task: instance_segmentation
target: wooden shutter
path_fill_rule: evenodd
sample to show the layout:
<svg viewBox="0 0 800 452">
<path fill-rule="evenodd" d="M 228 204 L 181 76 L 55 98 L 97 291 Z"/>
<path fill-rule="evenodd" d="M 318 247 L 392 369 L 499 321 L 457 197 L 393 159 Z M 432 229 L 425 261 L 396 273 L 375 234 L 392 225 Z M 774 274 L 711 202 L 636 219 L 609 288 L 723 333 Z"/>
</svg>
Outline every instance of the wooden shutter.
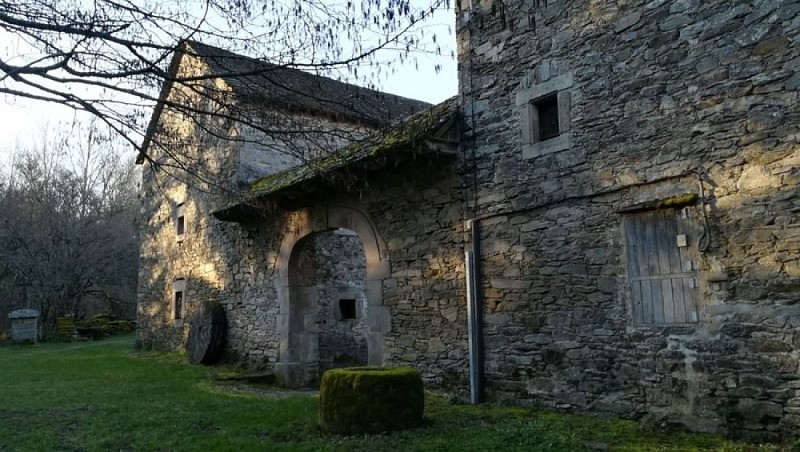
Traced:
<svg viewBox="0 0 800 452">
<path fill-rule="evenodd" d="M 693 242 L 687 220 L 681 213 L 681 209 L 666 209 L 627 215 L 624 224 L 627 243 L 628 271 L 632 297 L 633 322 L 640 325 L 661 324 L 681 324 L 697 322 L 697 297 L 695 265 L 696 260 Z M 686 238 L 686 246 L 679 246 L 679 235 Z"/>
</svg>

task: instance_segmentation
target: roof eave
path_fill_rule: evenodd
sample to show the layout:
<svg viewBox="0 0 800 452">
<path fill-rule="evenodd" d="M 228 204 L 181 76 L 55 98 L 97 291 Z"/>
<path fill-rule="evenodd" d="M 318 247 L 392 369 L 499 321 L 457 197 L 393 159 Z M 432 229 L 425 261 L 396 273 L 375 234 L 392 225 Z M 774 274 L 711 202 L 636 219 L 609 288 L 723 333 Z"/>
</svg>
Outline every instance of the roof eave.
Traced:
<svg viewBox="0 0 800 452">
<path fill-rule="evenodd" d="M 367 157 L 329 171 L 321 171 L 309 176 L 272 190 L 251 193 L 246 200 L 227 206 L 212 213 L 217 219 L 240 223 L 252 220 L 260 214 L 260 210 L 256 209 L 254 205 L 267 203 L 287 208 L 292 208 L 305 203 L 310 197 L 323 190 L 329 192 L 336 187 L 337 175 L 362 178 L 368 174 L 414 162 L 426 161 L 430 163 L 439 163 L 444 164 L 454 161 L 458 154 L 458 144 L 449 141 L 437 140 L 424 140 L 414 147 L 392 152 L 390 159 L 385 155 Z"/>
<path fill-rule="evenodd" d="M 187 42 L 184 41 L 179 44 L 174 53 L 167 72 L 168 78 L 164 82 L 155 107 L 152 114 L 135 162 L 137 164 L 142 164 L 148 154 L 148 150 L 155 132 L 166 102 L 175 80 L 177 77 L 178 69 L 181 63 L 182 57 L 186 54 L 185 47 Z"/>
</svg>

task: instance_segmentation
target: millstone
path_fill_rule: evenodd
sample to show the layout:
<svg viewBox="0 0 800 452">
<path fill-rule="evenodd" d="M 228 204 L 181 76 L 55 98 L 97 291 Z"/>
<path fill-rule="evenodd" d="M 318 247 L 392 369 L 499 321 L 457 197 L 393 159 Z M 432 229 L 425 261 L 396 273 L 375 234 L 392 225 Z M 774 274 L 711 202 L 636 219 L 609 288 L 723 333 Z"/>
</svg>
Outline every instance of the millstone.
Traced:
<svg viewBox="0 0 800 452">
<path fill-rule="evenodd" d="M 187 350 L 190 361 L 195 364 L 214 364 L 221 358 L 226 328 L 226 323 L 224 309 L 217 302 L 204 302 L 192 317 L 190 330 L 187 342 Z"/>
</svg>

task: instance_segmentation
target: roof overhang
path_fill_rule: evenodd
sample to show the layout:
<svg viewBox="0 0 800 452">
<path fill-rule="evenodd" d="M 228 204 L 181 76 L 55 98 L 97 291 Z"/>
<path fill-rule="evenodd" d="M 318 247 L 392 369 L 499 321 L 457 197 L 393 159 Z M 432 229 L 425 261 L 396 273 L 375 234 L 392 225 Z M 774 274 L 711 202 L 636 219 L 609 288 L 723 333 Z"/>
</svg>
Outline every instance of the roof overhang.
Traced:
<svg viewBox="0 0 800 452">
<path fill-rule="evenodd" d="M 259 215 L 260 206 L 273 203 L 283 207 L 295 207 L 312 203 L 314 198 L 333 190 L 350 191 L 354 187 L 363 187 L 368 178 L 382 171 L 403 169 L 412 166 L 442 164 L 454 161 L 457 156 L 461 122 L 457 99 L 453 98 L 430 109 L 412 116 L 390 128 L 367 139 L 347 146 L 332 154 L 280 172 L 268 175 L 254 182 L 241 199 L 212 213 L 216 218 L 225 221 L 242 222 Z"/>
</svg>

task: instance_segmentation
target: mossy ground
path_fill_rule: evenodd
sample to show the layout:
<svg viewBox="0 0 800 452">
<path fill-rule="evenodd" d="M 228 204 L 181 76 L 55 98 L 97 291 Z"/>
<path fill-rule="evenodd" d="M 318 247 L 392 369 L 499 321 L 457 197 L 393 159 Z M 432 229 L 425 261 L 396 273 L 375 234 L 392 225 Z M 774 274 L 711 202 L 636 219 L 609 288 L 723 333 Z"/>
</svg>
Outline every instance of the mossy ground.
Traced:
<svg viewBox="0 0 800 452">
<path fill-rule="evenodd" d="M 717 436 L 655 431 L 640 428 L 637 423 L 523 409 L 456 405 L 437 397 L 427 397 L 424 426 L 387 435 L 341 437 L 322 435 L 317 428 L 318 397 L 304 394 L 273 396 L 269 390 L 245 391 L 222 378 L 237 374 L 232 368 L 191 366 L 182 354 L 134 353 L 132 336 L 78 344 L 46 344 L 0 348 L 0 451 L 216 450 L 257 451 L 303 450 L 368 451 L 581 451 L 586 441 L 602 442 L 619 451 L 694 450 L 753 451 L 792 450 L 790 446 L 772 445 L 757 446 L 729 441 Z"/>
</svg>

